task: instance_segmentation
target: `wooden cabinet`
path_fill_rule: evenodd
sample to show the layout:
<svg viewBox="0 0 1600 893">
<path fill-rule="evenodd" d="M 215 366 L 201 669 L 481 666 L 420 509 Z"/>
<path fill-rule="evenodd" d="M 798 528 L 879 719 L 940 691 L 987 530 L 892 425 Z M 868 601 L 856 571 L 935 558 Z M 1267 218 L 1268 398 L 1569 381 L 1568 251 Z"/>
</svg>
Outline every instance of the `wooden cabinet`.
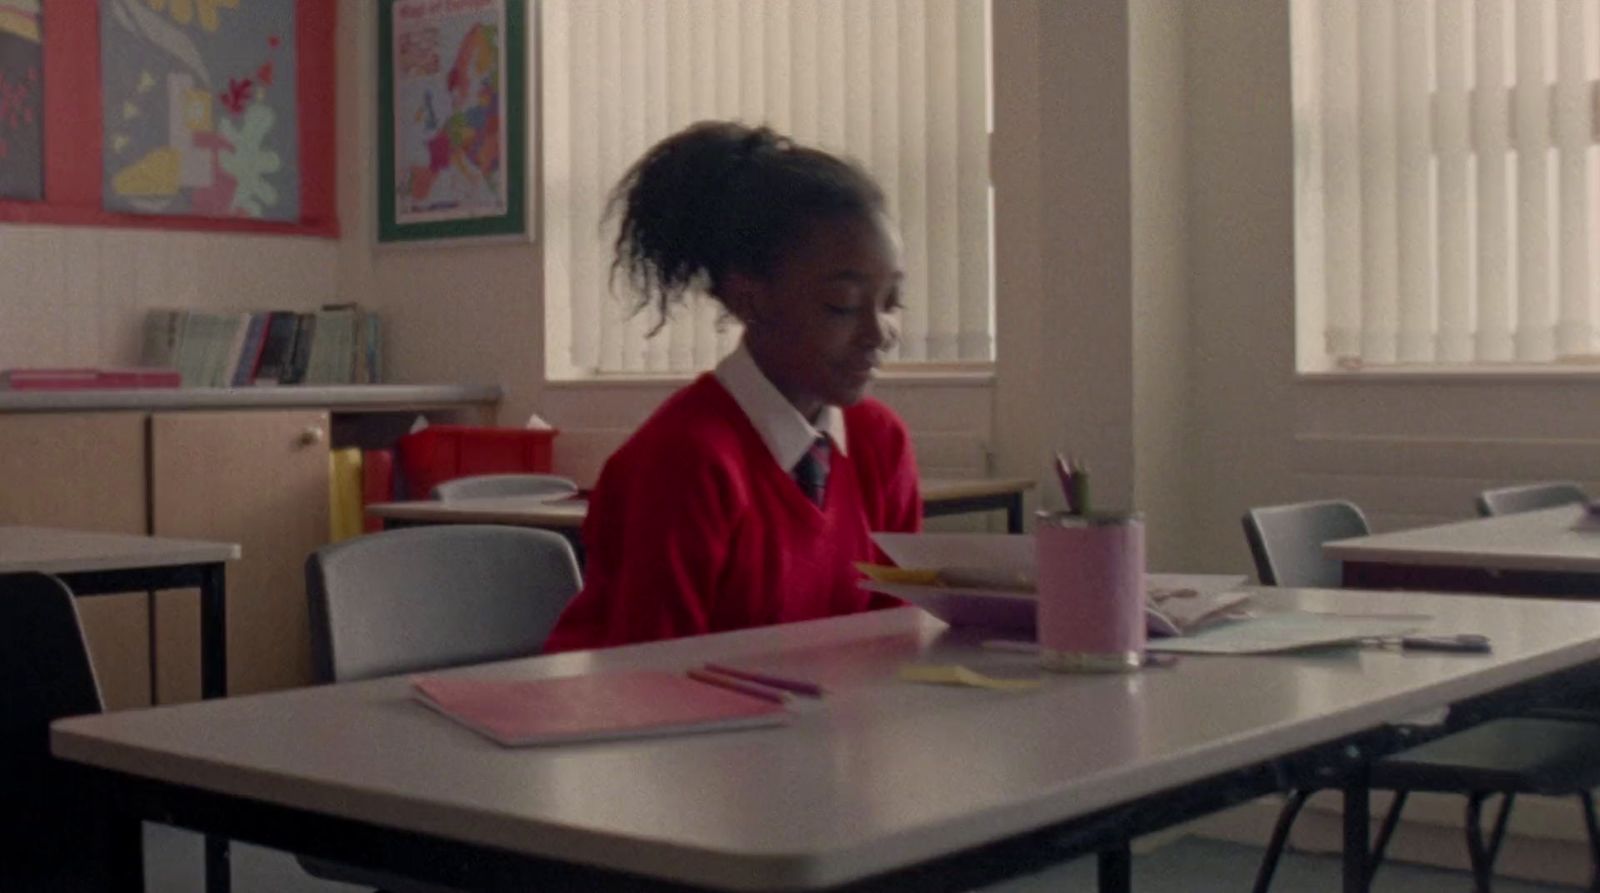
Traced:
<svg viewBox="0 0 1600 893">
<path fill-rule="evenodd" d="M 147 533 L 146 418 L 138 413 L 54 413 L 34 415 L 0 415 L 0 523 L 64 527 L 103 532 L 138 534 Z M 145 594 L 96 596 L 79 602 L 80 614 L 105 701 L 113 709 L 150 704 L 149 639 Z"/>
<path fill-rule="evenodd" d="M 396 385 L 386 386 L 208 389 L 113 392 L 0 392 L 0 524 L 20 524 L 237 542 L 243 556 L 226 567 L 229 692 L 239 694 L 302 685 L 310 681 L 309 634 L 303 567 L 309 553 L 329 541 L 329 446 L 388 447 L 422 413 L 440 422 L 491 423 L 501 392 L 494 386 Z M 78 603 L 106 701 L 112 709 L 149 705 L 153 691 L 161 704 L 199 697 L 198 592 L 159 593 L 152 605 L 145 595 L 97 596 Z"/>
<path fill-rule="evenodd" d="M 322 410 L 157 413 L 150 417 L 150 469 L 152 533 L 159 536 L 224 540 L 240 543 L 242 556 L 227 568 L 229 693 L 239 694 L 304 685 L 311 681 L 304 562 L 309 553 L 329 541 L 329 415 Z M 157 605 L 157 689 L 161 703 L 199 699 L 198 592 L 160 593 Z"/>
<path fill-rule="evenodd" d="M 31 525 L 238 542 L 243 556 L 227 566 L 229 691 L 237 694 L 308 684 L 310 667 L 303 561 L 309 553 L 327 542 L 329 502 L 328 413 L 319 409 L 227 412 L 0 414 L 0 523 Z M 153 609 L 144 593 L 81 599 L 79 607 L 107 705 L 114 709 L 167 703 L 199 699 L 199 611 L 197 590 L 156 593 Z"/>
</svg>

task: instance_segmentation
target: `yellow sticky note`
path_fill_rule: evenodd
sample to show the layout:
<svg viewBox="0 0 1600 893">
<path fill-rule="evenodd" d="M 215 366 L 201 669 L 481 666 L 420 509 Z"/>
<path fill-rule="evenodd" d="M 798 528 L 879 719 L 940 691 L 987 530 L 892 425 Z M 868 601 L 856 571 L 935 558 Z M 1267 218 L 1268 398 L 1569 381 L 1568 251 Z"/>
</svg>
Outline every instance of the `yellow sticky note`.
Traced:
<svg viewBox="0 0 1600 893">
<path fill-rule="evenodd" d="M 918 683 L 963 686 L 1002 691 L 1018 691 L 1039 688 L 1040 682 L 1036 679 L 1006 679 L 989 676 L 960 665 L 907 664 L 899 669 L 900 680 Z"/>
</svg>

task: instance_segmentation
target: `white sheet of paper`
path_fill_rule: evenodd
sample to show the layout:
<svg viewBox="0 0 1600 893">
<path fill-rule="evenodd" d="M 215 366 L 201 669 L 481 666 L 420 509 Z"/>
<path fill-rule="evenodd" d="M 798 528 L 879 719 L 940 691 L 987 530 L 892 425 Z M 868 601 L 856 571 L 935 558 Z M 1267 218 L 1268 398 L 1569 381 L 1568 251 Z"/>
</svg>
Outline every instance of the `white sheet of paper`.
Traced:
<svg viewBox="0 0 1600 893">
<path fill-rule="evenodd" d="M 1241 575 L 1181 574 L 1153 573 L 1146 576 L 1147 610 L 1151 613 L 1150 632 L 1154 635 L 1184 635 L 1198 625 L 1220 622 L 1231 613 L 1240 610 L 1250 600 L 1250 593 L 1242 589 L 1248 579 Z"/>
<path fill-rule="evenodd" d="M 1247 619 L 1216 624 L 1182 637 L 1149 640 L 1147 650 L 1154 652 L 1205 654 L 1255 654 L 1281 652 L 1320 646 L 1358 642 L 1365 639 L 1393 638 L 1416 631 L 1425 624 L 1426 618 L 1382 618 L 1288 612 L 1265 614 Z"/>
<path fill-rule="evenodd" d="M 1033 579 L 1036 562 L 1034 536 L 1025 534 L 885 533 L 873 533 L 873 539 L 897 566 L 904 569 L 982 568 L 1010 571 Z"/>
</svg>

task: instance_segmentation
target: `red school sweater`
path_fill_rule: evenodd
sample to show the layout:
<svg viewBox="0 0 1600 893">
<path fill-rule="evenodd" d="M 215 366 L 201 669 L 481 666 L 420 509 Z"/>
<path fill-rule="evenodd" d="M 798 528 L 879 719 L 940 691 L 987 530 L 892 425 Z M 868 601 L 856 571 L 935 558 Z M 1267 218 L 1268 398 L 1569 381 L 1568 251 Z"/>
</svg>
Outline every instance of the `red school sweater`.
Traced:
<svg viewBox="0 0 1600 893">
<path fill-rule="evenodd" d="M 594 490 L 582 534 L 587 553 L 584 588 L 561 616 L 545 648 L 548 652 L 601 647 L 848 614 L 900 603 L 862 590 L 854 561 L 885 560 L 870 538 L 871 531 L 919 531 L 922 513 L 914 456 L 904 424 L 884 405 L 870 398 L 844 410 L 848 454 L 833 449 L 823 506 L 812 503 L 787 469 L 780 466 L 748 417 L 714 375 L 705 374 L 672 396 L 607 462 Z"/>
</svg>

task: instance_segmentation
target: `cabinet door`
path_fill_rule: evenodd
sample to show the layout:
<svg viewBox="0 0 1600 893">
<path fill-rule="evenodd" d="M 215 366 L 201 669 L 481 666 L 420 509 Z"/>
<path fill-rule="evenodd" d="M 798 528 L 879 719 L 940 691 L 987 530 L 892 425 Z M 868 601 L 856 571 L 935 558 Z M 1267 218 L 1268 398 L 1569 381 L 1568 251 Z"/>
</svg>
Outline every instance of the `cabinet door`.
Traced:
<svg viewBox="0 0 1600 893">
<path fill-rule="evenodd" d="M 311 678 L 304 564 L 309 553 L 327 542 L 329 525 L 329 481 L 328 414 L 320 410 L 157 413 L 151 417 L 151 496 L 153 531 L 158 535 L 232 541 L 241 545 L 242 558 L 227 565 L 228 682 L 230 695 L 309 684 Z M 160 594 L 157 607 L 158 689 L 162 703 L 199 698 L 198 593 L 193 591 Z"/>
<path fill-rule="evenodd" d="M 145 417 L 143 413 L 87 413 L 0 414 L 0 524 L 43 526 L 140 535 L 146 534 Z M 111 710 L 150 704 L 149 629 L 145 594 L 94 596 L 77 602 L 104 699 Z"/>
</svg>

